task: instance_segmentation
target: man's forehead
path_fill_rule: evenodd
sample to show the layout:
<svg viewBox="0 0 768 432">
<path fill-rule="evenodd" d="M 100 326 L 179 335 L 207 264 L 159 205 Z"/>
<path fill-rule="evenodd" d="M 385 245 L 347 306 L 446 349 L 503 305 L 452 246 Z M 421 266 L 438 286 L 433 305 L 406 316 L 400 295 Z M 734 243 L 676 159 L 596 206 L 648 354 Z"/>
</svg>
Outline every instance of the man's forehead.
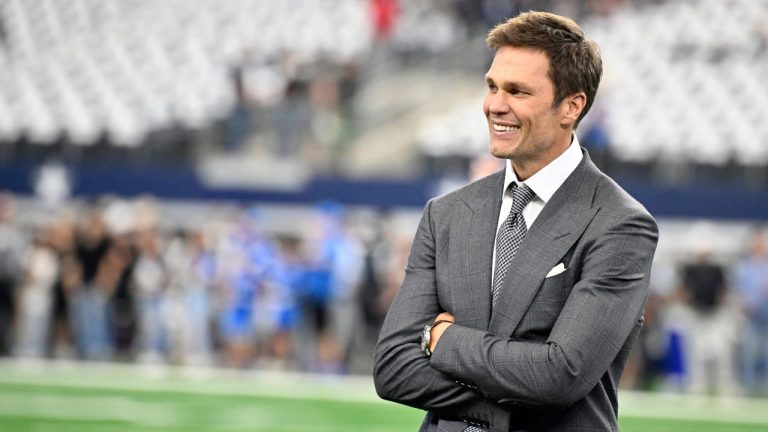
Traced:
<svg viewBox="0 0 768 432">
<path fill-rule="evenodd" d="M 489 75 L 495 72 L 518 72 L 524 74 L 540 74 L 547 75 L 549 68 L 549 60 L 545 52 L 537 49 L 516 47 L 501 47 L 496 52 L 492 63 L 488 72 Z"/>
<path fill-rule="evenodd" d="M 486 81 L 492 81 L 498 85 L 519 85 L 534 86 L 552 84 L 549 74 L 549 59 L 543 51 L 529 48 L 507 47 L 502 47 L 497 50 L 492 63 L 485 76 Z"/>
</svg>

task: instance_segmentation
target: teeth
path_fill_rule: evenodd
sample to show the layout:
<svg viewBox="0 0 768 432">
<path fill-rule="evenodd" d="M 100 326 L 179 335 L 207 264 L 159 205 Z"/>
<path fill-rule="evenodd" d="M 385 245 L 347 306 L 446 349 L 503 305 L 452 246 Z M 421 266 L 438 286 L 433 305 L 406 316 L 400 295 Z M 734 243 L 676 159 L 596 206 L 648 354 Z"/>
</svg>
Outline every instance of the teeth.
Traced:
<svg viewBox="0 0 768 432">
<path fill-rule="evenodd" d="M 506 126 L 494 123 L 492 128 L 496 131 L 501 132 L 510 132 L 513 130 L 517 130 L 520 128 L 516 126 Z"/>
</svg>

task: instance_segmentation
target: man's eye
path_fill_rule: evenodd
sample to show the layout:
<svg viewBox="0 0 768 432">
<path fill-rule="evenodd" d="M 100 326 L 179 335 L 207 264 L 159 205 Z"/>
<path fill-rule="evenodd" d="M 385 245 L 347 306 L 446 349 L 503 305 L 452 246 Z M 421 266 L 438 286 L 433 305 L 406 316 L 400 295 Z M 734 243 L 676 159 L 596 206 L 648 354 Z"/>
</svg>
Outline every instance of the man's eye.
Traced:
<svg viewBox="0 0 768 432">
<path fill-rule="evenodd" d="M 493 84 L 488 84 L 488 90 L 492 92 L 495 92 L 497 89 L 497 87 Z"/>
</svg>

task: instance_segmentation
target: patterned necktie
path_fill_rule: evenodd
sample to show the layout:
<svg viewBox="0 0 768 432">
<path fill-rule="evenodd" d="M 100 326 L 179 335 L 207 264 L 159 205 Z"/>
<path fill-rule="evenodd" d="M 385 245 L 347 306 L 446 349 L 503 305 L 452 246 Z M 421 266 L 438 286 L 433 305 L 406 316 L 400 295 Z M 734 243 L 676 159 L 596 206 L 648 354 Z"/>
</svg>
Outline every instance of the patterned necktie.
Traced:
<svg viewBox="0 0 768 432">
<path fill-rule="evenodd" d="M 509 185 L 512 196 L 512 206 L 509 214 L 500 227 L 497 234 L 496 241 L 496 261 L 492 289 L 492 304 L 495 306 L 505 277 L 508 271 L 510 263 L 517 251 L 525 236 L 527 229 L 525 221 L 522 215 L 522 211 L 533 198 L 536 194 L 526 185 L 518 186 L 514 182 Z"/>
<path fill-rule="evenodd" d="M 497 234 L 496 241 L 496 260 L 492 293 L 492 297 L 493 305 L 495 306 L 501 287 L 512 259 L 520 246 L 527 231 L 526 224 L 521 212 L 536 194 L 524 183 L 520 188 L 514 182 L 509 185 L 509 189 L 512 194 L 512 206 L 509 214 L 500 227 Z M 486 430 L 470 425 L 464 429 L 464 432 L 486 432 Z"/>
</svg>

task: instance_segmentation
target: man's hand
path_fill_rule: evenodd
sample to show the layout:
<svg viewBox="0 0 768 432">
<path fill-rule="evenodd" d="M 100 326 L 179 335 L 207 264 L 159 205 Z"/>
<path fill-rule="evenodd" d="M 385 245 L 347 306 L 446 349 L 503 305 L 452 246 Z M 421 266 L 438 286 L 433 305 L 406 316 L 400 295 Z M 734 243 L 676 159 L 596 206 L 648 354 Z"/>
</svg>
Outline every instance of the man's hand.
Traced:
<svg viewBox="0 0 768 432">
<path fill-rule="evenodd" d="M 446 323 L 441 323 L 431 328 L 430 335 L 430 347 L 429 345 L 430 352 L 434 352 L 434 350 L 441 336 L 446 329 L 456 321 L 453 315 L 447 312 L 442 312 L 437 316 L 433 322 L 441 320 L 451 321 Z"/>
</svg>

